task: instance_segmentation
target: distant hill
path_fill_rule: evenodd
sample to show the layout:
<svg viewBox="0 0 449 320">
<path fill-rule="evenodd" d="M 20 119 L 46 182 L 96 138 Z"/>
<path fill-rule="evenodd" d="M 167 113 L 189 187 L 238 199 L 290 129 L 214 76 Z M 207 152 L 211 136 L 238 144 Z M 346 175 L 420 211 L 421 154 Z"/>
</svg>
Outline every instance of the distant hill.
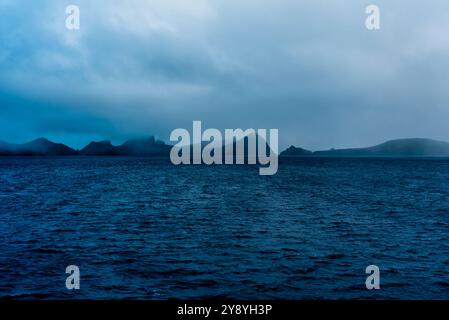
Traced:
<svg viewBox="0 0 449 320">
<path fill-rule="evenodd" d="M 44 138 L 40 138 L 30 142 L 22 144 L 18 144 L 0 143 L 0 155 L 4 155 L 37 156 L 43 155 L 50 156 L 59 156 L 76 155 L 77 151 L 63 144 L 55 143 L 48 140 Z"/>
<path fill-rule="evenodd" d="M 97 156 L 106 155 L 117 155 L 118 153 L 117 147 L 113 146 L 110 141 L 101 141 L 99 142 L 92 142 L 79 151 L 80 156 L 81 155 L 93 155 Z"/>
<path fill-rule="evenodd" d="M 162 141 L 157 140 L 153 137 L 148 138 L 131 140 L 126 142 L 120 146 L 116 147 L 118 154 L 122 155 L 145 156 L 165 156 L 170 154 L 171 146 L 167 145 Z"/>
<path fill-rule="evenodd" d="M 243 161 L 248 161 L 248 157 L 249 158 L 253 156 L 248 154 L 250 150 L 249 141 L 255 141 L 254 150 L 256 154 L 254 161 L 257 161 L 257 156 L 259 152 L 259 143 L 262 147 L 265 143 L 265 152 L 266 156 L 276 153 L 270 146 L 266 139 L 254 133 L 254 134 L 245 135 L 242 139 L 237 140 L 235 137 L 232 139 L 232 143 L 227 143 L 226 139 L 222 137 L 222 138 L 219 142 L 221 145 L 221 151 L 223 164 L 226 160 L 226 158 L 231 157 L 233 162 L 237 162 L 237 159 L 243 159 Z M 199 147 L 202 153 L 203 148 L 209 145 L 211 141 L 202 141 L 201 144 L 189 144 L 190 152 L 190 160 L 193 161 L 194 149 Z M 213 150 L 210 152 L 212 156 L 216 153 Z M 180 148 L 177 146 L 174 147 L 180 152 Z M 243 143 L 243 147 L 241 150 L 240 147 L 241 143 Z"/>
<path fill-rule="evenodd" d="M 280 156 L 303 156 L 312 155 L 313 153 L 312 151 L 301 148 L 300 147 L 290 146 L 290 147 L 282 152 L 281 152 Z"/>
<path fill-rule="evenodd" d="M 424 156 L 449 156 L 449 143 L 445 142 L 428 139 L 415 138 L 413 139 L 404 139 L 392 140 L 372 147 L 364 148 L 342 149 L 323 151 L 318 151 L 314 153 L 314 155 L 349 156 Z"/>
<path fill-rule="evenodd" d="M 402 157 L 449 156 L 449 143 L 430 139 L 416 138 L 410 139 L 402 139 L 392 140 L 375 146 L 364 148 L 334 149 L 323 151 L 315 151 L 310 155 L 317 156 L 349 156 L 356 157 L 371 156 Z M 283 156 L 301 156 L 301 150 L 305 150 L 300 148 L 291 147 L 280 154 Z"/>
<path fill-rule="evenodd" d="M 91 142 L 79 151 L 73 149 L 63 144 L 55 143 L 44 138 L 40 138 L 24 144 L 12 144 L 4 142 L 0 142 L 0 156 L 70 156 L 74 155 L 97 156 L 115 155 L 130 156 L 168 156 L 172 147 L 161 141 L 157 140 L 153 137 L 149 137 L 151 138 L 130 140 L 119 146 L 112 145 L 110 141 Z"/>
<path fill-rule="evenodd" d="M 172 147 L 153 137 L 148 137 L 150 138 L 136 139 L 127 141 L 121 145 L 117 146 L 112 145 L 110 141 L 91 142 L 85 147 L 79 151 L 79 155 L 95 155 L 99 156 L 104 155 L 138 156 L 168 156 Z"/>
<path fill-rule="evenodd" d="M 166 144 L 162 141 L 158 140 L 153 137 L 130 140 L 116 147 L 109 141 L 92 142 L 78 151 L 60 143 L 54 143 L 44 138 L 40 138 L 24 144 L 14 144 L 0 141 L 0 156 L 70 156 L 74 155 L 97 156 L 113 156 L 117 155 L 124 156 L 147 156 L 168 157 L 172 146 Z M 392 140 L 375 146 L 364 148 L 334 149 L 323 151 L 317 151 L 313 152 L 305 149 L 291 146 L 279 155 L 286 157 L 305 156 L 327 156 L 336 157 L 340 156 L 359 157 L 367 156 L 428 157 L 436 156 L 437 157 L 449 156 L 449 143 L 435 140 L 418 138 L 411 139 L 402 139 Z M 232 149 L 236 150 L 236 145 L 234 141 Z M 247 146 L 245 146 L 244 156 L 246 156 L 247 150 Z M 223 156 L 226 150 L 223 146 Z"/>
</svg>

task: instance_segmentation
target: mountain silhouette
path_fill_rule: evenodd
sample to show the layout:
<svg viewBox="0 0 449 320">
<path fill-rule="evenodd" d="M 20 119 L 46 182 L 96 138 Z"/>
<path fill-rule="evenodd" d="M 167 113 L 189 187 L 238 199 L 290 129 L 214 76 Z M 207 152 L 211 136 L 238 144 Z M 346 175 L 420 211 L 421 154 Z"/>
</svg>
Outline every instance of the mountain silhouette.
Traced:
<svg viewBox="0 0 449 320">
<path fill-rule="evenodd" d="M 26 155 L 35 156 L 43 155 L 50 156 L 59 156 L 76 155 L 77 151 L 63 144 L 55 143 L 48 140 L 44 138 L 40 138 L 23 144 L 0 143 L 0 155 L 15 155 L 28 156 Z"/>
<path fill-rule="evenodd" d="M 172 146 L 167 144 L 153 137 L 137 139 L 127 141 L 121 145 L 115 146 L 109 141 L 92 142 L 78 151 L 71 148 L 63 144 L 50 141 L 44 138 L 40 138 L 23 144 L 16 144 L 0 141 L 0 156 L 72 156 L 76 155 L 93 156 L 141 156 L 168 157 Z M 334 149 L 313 152 L 305 149 L 291 146 L 279 154 L 284 157 L 307 156 L 325 156 L 336 157 L 341 156 L 358 157 L 371 156 L 424 157 L 449 157 L 449 143 L 430 139 L 416 138 L 404 139 L 391 140 L 375 146 L 364 148 Z M 244 155 L 235 154 L 234 157 L 242 156 L 246 157 L 248 149 L 247 141 L 245 141 Z M 227 151 L 223 143 L 223 157 Z M 234 140 L 233 145 L 234 153 L 236 150 L 236 143 Z M 268 149 L 268 153 L 273 151 Z"/>
<path fill-rule="evenodd" d="M 313 154 L 313 152 L 309 150 L 304 149 L 299 147 L 290 146 L 290 147 L 282 152 L 281 153 L 280 155 L 283 156 L 305 156 L 309 155 L 309 156 Z"/>
<path fill-rule="evenodd" d="M 157 140 L 153 137 L 148 138 L 131 140 L 119 146 L 112 145 L 110 141 L 91 142 L 79 151 L 73 149 L 63 144 L 52 142 L 44 138 L 40 138 L 23 144 L 13 144 L 0 141 L 0 156 L 71 156 L 75 155 L 94 156 L 112 156 L 116 155 L 129 156 L 168 156 L 172 147 L 161 141 Z"/>
<path fill-rule="evenodd" d="M 162 141 L 156 140 L 154 136 L 149 138 L 129 140 L 120 146 L 116 147 L 116 149 L 119 155 L 145 156 L 168 156 L 170 152 L 172 146 L 167 145 Z"/>
<path fill-rule="evenodd" d="M 258 161 L 259 143 L 262 147 L 265 143 L 265 155 L 267 156 L 275 154 L 277 152 L 274 152 L 269 144 L 266 139 L 256 133 L 251 133 L 238 140 L 234 137 L 231 143 L 227 143 L 226 139 L 222 137 L 222 139 L 218 141 L 221 146 L 222 163 L 225 163 L 226 157 L 230 157 L 233 163 L 237 163 L 237 158 L 244 162 L 248 162 L 250 157 L 254 161 Z M 203 141 L 199 144 L 191 144 L 187 146 L 190 148 L 190 160 L 193 161 L 194 153 L 194 149 L 197 148 L 200 150 L 200 155 L 202 155 L 204 147 L 208 146 L 212 141 Z M 249 153 L 249 140 L 252 139 L 255 141 L 255 155 Z M 177 150 L 178 154 L 181 152 L 181 147 L 177 146 L 173 147 Z M 213 156 L 215 155 L 215 150 L 213 150 L 209 153 Z M 241 150 L 238 146 L 242 143 L 243 147 Z"/>
<path fill-rule="evenodd" d="M 98 156 L 105 155 L 138 156 L 168 156 L 172 147 L 153 137 L 148 137 L 150 138 L 136 139 L 127 141 L 121 145 L 115 146 L 109 141 L 92 142 L 78 152 L 81 155 L 94 155 Z"/>
<path fill-rule="evenodd" d="M 113 146 L 110 141 L 105 140 L 107 141 L 92 142 L 79 151 L 80 156 L 81 155 L 93 155 L 97 156 L 106 155 L 117 155 L 118 153 L 117 147 Z"/>
<path fill-rule="evenodd" d="M 413 138 L 409 139 L 401 139 L 391 140 L 375 146 L 364 148 L 334 149 L 323 151 L 316 151 L 311 154 L 301 154 L 301 148 L 291 147 L 281 153 L 281 156 L 332 156 L 343 156 L 358 157 L 369 156 L 404 157 L 445 156 L 449 156 L 449 143 L 430 139 L 418 138 Z"/>
</svg>

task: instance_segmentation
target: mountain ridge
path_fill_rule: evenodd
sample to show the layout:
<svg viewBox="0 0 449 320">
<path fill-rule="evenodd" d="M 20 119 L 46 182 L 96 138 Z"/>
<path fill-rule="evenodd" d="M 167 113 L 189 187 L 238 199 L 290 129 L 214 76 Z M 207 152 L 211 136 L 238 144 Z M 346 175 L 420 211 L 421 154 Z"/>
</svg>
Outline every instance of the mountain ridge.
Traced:
<svg viewBox="0 0 449 320">
<path fill-rule="evenodd" d="M 91 142 L 80 150 L 76 150 L 65 145 L 66 144 L 52 142 L 42 137 L 22 144 L 16 144 L 0 141 L 0 156 L 85 156 L 114 156 L 118 155 L 129 156 L 164 156 L 169 154 L 171 146 L 153 137 L 129 140 L 121 145 L 115 146 L 108 140 L 96 141 Z"/>
<path fill-rule="evenodd" d="M 83 156 L 147 156 L 152 157 L 169 156 L 172 146 L 160 140 L 158 140 L 153 136 L 145 138 L 127 140 L 122 145 L 113 145 L 110 140 L 92 141 L 80 150 L 76 150 L 62 143 L 56 143 L 42 137 L 22 144 L 18 144 L 10 143 L 0 140 L 0 156 L 74 156 L 78 155 Z M 374 157 L 382 156 L 413 157 L 449 157 L 449 142 L 423 138 L 407 138 L 390 140 L 372 147 L 336 149 L 313 151 L 305 149 L 299 147 L 291 146 L 280 153 L 281 157 Z"/>
<path fill-rule="evenodd" d="M 442 157 L 449 156 L 449 143 L 447 142 L 432 139 L 422 138 L 407 138 L 403 139 L 398 139 L 390 140 L 374 146 L 368 147 L 356 148 L 334 149 L 318 151 L 312 151 L 292 146 L 286 150 L 282 151 L 280 155 L 285 157 L 304 156 L 317 156 L 340 157 L 379 157 L 383 156 L 412 157 Z"/>
<path fill-rule="evenodd" d="M 37 139 L 21 144 L 4 143 L 0 144 L 0 155 L 7 155 L 30 156 L 61 156 L 76 155 L 77 151 L 63 144 L 59 143 L 55 143 L 50 141 L 42 137 Z"/>
</svg>

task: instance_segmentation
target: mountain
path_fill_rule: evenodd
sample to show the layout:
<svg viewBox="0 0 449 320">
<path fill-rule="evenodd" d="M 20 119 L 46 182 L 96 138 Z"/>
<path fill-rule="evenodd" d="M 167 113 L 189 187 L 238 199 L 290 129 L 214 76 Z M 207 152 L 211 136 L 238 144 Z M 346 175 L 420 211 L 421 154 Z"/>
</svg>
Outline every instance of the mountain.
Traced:
<svg viewBox="0 0 449 320">
<path fill-rule="evenodd" d="M 63 156 L 72 155 L 76 155 L 77 151 L 65 145 L 52 142 L 44 138 L 40 138 L 23 144 L 18 144 L 0 143 L 0 155 L 18 155 L 22 156 L 31 155 Z"/>
<path fill-rule="evenodd" d="M 217 150 L 221 149 L 222 159 L 223 164 L 227 158 L 232 158 L 233 163 L 236 163 L 238 158 L 241 161 L 248 161 L 248 158 L 252 158 L 253 162 L 258 160 L 259 146 L 266 145 L 264 150 L 266 156 L 277 154 L 271 147 L 267 141 L 263 136 L 260 136 L 256 133 L 251 133 L 239 139 L 233 136 L 232 142 L 228 142 L 225 138 L 221 137 L 221 139 L 217 141 Z M 204 148 L 208 146 L 211 147 L 211 143 L 216 141 L 212 140 L 213 141 L 201 141 L 201 143 L 191 144 L 189 145 L 190 151 L 190 160 L 193 161 L 194 150 L 200 150 L 200 155 L 202 155 Z M 250 149 L 250 145 L 254 144 L 255 155 L 249 154 Z M 177 145 L 173 148 L 180 153 L 182 149 Z M 209 151 L 211 156 L 214 156 L 216 148 Z"/>
<path fill-rule="evenodd" d="M 168 157 L 172 146 L 166 144 L 162 141 L 158 140 L 153 137 L 130 140 L 118 146 L 112 145 L 110 141 L 106 141 L 92 142 L 79 151 L 77 151 L 63 144 L 52 142 L 44 138 L 40 138 L 24 144 L 14 144 L 0 141 L 0 156 L 48 156 L 95 155 L 100 156 L 104 155 L 139 156 L 147 156 Z M 391 140 L 375 146 L 364 148 L 334 149 L 323 151 L 317 151 L 313 152 L 305 149 L 291 146 L 279 155 L 286 157 L 303 156 L 341 156 L 352 157 L 375 156 L 419 157 L 444 156 L 449 157 L 449 143 L 430 139 L 414 138 L 412 139 L 403 139 Z M 244 152 L 244 156 L 247 157 L 247 146 L 245 146 Z M 236 143 L 234 140 L 232 149 L 236 150 Z M 225 153 L 225 147 L 223 144 L 223 156 Z"/>
<path fill-rule="evenodd" d="M 55 143 L 48 140 L 44 138 L 40 138 L 24 144 L 19 146 L 19 150 L 18 152 L 22 154 L 39 155 L 61 156 L 68 155 L 76 155 L 77 151 L 63 144 Z"/>
<path fill-rule="evenodd" d="M 24 144 L 12 144 L 0 141 L 0 156 L 63 156 L 74 155 L 97 156 L 115 155 L 130 156 L 169 156 L 171 146 L 167 145 L 163 142 L 155 139 L 153 136 L 149 138 L 130 140 L 119 146 L 112 145 L 110 141 L 91 142 L 79 151 L 77 151 L 63 144 L 55 143 L 44 138 L 40 138 Z"/>
<path fill-rule="evenodd" d="M 314 153 L 314 155 L 329 156 L 414 156 L 418 157 L 423 156 L 449 156 L 449 143 L 435 140 L 418 138 L 412 139 L 404 139 L 392 140 L 372 147 L 364 148 L 342 149 L 323 151 L 318 151 Z"/>
<path fill-rule="evenodd" d="M 430 139 L 416 138 L 404 139 L 391 140 L 375 146 L 364 148 L 334 149 L 323 151 L 316 151 L 311 154 L 314 156 L 348 156 L 352 157 L 369 156 L 385 156 L 389 157 L 393 156 L 402 157 L 444 156 L 449 156 L 449 143 Z M 304 149 L 291 147 L 280 154 L 283 156 L 298 156 L 295 153 L 297 149 L 301 149 L 299 153 Z"/>
<path fill-rule="evenodd" d="M 127 141 L 119 146 L 112 145 L 110 141 L 91 142 L 85 147 L 79 151 L 79 155 L 95 155 L 99 156 L 104 155 L 139 156 L 168 156 L 172 147 L 153 137 L 148 137 L 150 138 L 136 139 Z"/>
<path fill-rule="evenodd" d="M 117 155 L 118 153 L 117 147 L 113 146 L 110 141 L 101 141 L 99 142 L 92 142 L 79 151 L 80 156 L 81 155 L 93 155 L 97 156 L 106 155 Z"/>
<path fill-rule="evenodd" d="M 290 147 L 282 152 L 281 152 L 280 156 L 309 156 L 313 154 L 313 152 L 309 150 L 304 149 L 299 147 L 290 146 Z"/>
<path fill-rule="evenodd" d="M 169 156 L 170 152 L 172 146 L 166 144 L 162 141 L 157 140 L 153 137 L 148 138 L 129 140 L 120 146 L 116 147 L 117 154 L 121 155 L 142 156 Z"/>
</svg>

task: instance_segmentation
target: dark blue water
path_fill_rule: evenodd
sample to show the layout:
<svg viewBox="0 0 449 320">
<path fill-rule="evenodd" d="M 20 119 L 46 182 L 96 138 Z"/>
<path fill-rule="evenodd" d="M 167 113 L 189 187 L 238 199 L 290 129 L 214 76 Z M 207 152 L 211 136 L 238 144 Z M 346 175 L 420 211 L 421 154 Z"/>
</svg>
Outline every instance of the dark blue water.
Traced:
<svg viewBox="0 0 449 320">
<path fill-rule="evenodd" d="M 283 160 L 276 176 L 259 176 L 257 166 L 174 166 L 164 160 L 133 158 L 0 158 L 0 297 L 29 299 L 104 298 L 154 299 L 223 297 L 245 299 L 362 298 L 449 299 L 449 160 L 365 159 L 311 159 Z M 79 266 L 81 271 L 81 291 L 68 291 L 65 287 L 65 267 L 72 264 Z M 381 290 L 368 291 L 365 287 L 365 267 L 372 264 L 379 266 L 381 274 Z"/>
</svg>

